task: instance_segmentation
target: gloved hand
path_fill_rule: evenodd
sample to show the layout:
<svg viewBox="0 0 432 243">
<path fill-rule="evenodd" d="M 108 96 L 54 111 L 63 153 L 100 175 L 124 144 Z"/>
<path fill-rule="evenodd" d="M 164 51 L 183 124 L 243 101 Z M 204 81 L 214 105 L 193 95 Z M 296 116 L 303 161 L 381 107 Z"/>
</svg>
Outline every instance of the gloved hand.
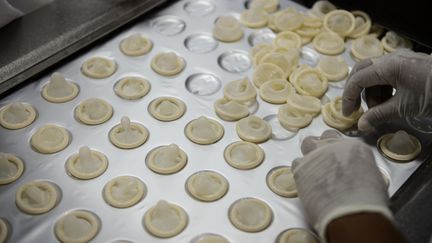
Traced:
<svg viewBox="0 0 432 243">
<path fill-rule="evenodd" d="M 368 59 L 360 62 L 355 65 L 349 77 L 343 93 L 343 101 L 342 106 L 344 115 L 349 115 L 354 111 L 358 109 L 360 105 L 360 95 L 363 89 L 366 89 L 366 100 L 370 109 L 358 120 L 358 129 L 364 131 L 369 131 L 381 123 L 399 117 L 432 117 L 432 57 L 422 53 L 416 53 L 406 49 L 402 49 L 379 58 L 373 59 Z M 392 97 L 393 88 L 396 89 L 396 94 Z"/>
<path fill-rule="evenodd" d="M 325 231 L 327 226 L 332 220 L 346 215 L 364 212 L 375 212 L 380 213 L 392 220 L 392 214 L 388 207 L 388 195 L 385 183 L 381 174 L 377 166 L 371 149 L 365 144 L 357 140 L 341 138 L 340 134 L 333 130 L 327 130 L 319 137 L 306 137 L 303 141 L 301 147 L 304 157 L 294 161 L 292 165 L 292 170 L 297 187 L 299 197 L 305 209 L 306 215 L 309 221 L 315 228 L 318 232 L 321 238 L 325 240 Z"/>
</svg>

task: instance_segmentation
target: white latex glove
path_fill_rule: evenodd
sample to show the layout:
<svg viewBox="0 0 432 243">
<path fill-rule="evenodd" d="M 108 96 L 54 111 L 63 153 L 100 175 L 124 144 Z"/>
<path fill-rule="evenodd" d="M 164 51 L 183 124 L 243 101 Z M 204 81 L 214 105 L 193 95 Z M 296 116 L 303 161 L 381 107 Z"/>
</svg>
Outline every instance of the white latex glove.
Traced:
<svg viewBox="0 0 432 243">
<path fill-rule="evenodd" d="M 372 151 L 367 145 L 357 140 L 341 138 L 340 134 L 333 130 L 328 130 L 323 133 L 321 137 L 308 137 L 303 140 L 301 147 L 304 157 L 294 161 L 292 165 L 292 169 L 297 187 L 298 194 L 304 208 L 308 220 L 315 228 L 318 232 L 321 238 L 325 240 L 325 231 L 328 224 L 333 220 L 342 216 L 363 212 L 375 212 L 380 213 L 392 220 L 392 214 L 388 207 L 388 203 L 389 199 L 385 183 L 376 164 Z"/>
<path fill-rule="evenodd" d="M 366 89 L 366 100 L 370 109 L 358 120 L 358 129 L 364 131 L 370 131 L 376 126 L 386 121 L 401 117 L 432 117 L 432 56 L 421 53 L 416 53 L 407 49 L 402 49 L 379 58 L 373 59 L 368 59 L 360 62 L 355 65 L 346 84 L 343 94 L 343 101 L 342 106 L 344 115 L 348 115 L 359 108 L 360 102 L 360 95 L 363 89 Z M 396 94 L 392 97 L 393 88 L 396 89 Z"/>
<path fill-rule="evenodd" d="M 17 18 L 23 15 L 23 13 L 18 9 L 17 9 L 10 4 L 7 0 L 0 0 L 0 28 Z"/>
</svg>

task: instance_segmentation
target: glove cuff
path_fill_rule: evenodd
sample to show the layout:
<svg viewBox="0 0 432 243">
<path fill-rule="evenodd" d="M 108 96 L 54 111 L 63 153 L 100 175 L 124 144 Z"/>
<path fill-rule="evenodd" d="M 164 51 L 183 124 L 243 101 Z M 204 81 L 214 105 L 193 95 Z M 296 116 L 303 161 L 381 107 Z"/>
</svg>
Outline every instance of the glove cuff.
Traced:
<svg viewBox="0 0 432 243">
<path fill-rule="evenodd" d="M 329 223 L 334 220 L 343 216 L 359 213 L 365 213 L 363 212 L 374 213 L 380 213 L 392 222 L 394 221 L 392 213 L 389 208 L 383 205 L 350 205 L 343 207 L 339 207 L 333 210 L 328 213 L 322 218 L 318 220 L 314 226 L 323 242 L 323 243 L 327 243 L 326 234 L 326 229 Z"/>
</svg>

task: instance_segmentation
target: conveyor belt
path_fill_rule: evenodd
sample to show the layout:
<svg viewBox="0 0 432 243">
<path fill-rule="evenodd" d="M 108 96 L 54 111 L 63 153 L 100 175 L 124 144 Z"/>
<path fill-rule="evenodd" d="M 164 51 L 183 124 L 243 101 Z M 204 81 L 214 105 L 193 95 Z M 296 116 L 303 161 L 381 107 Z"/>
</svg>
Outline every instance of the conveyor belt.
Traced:
<svg viewBox="0 0 432 243">
<path fill-rule="evenodd" d="M 88 46 L 111 32 L 155 7 L 167 2 L 167 0 L 96 0 L 91 1 L 81 0 L 70 1 L 59 0 L 39 9 L 1 29 L 0 30 L 0 96 L 12 88 L 17 86 L 25 81 L 30 81 L 41 72 L 61 61 L 79 50 Z M 428 158 L 405 183 L 392 198 L 392 208 L 395 212 L 398 223 L 411 242 L 416 243 L 428 242 L 432 229 L 430 221 L 432 217 L 432 208 L 430 204 L 432 200 L 432 158 Z"/>
</svg>

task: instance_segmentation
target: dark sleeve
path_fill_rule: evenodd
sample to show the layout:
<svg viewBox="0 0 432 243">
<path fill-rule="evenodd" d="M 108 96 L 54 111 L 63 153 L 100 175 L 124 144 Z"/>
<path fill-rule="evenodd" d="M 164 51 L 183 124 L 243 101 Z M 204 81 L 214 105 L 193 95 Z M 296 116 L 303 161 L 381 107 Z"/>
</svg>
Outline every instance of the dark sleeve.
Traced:
<svg viewBox="0 0 432 243">
<path fill-rule="evenodd" d="M 326 230 L 327 239 L 329 243 L 371 243 L 408 243 L 405 239 L 393 224 L 384 216 L 378 213 L 359 213 L 341 217 L 331 221 Z"/>
<path fill-rule="evenodd" d="M 416 1 L 412 2 L 406 1 L 394 1 L 358 0 L 331 0 L 329 1 L 340 8 L 350 10 L 362 10 L 369 14 L 373 23 L 377 23 L 388 29 L 395 31 L 399 34 L 403 35 L 418 43 L 418 45 L 414 45 L 414 50 L 430 53 L 432 45 L 432 28 L 425 27 L 424 23 L 430 23 L 430 1 Z"/>
</svg>

